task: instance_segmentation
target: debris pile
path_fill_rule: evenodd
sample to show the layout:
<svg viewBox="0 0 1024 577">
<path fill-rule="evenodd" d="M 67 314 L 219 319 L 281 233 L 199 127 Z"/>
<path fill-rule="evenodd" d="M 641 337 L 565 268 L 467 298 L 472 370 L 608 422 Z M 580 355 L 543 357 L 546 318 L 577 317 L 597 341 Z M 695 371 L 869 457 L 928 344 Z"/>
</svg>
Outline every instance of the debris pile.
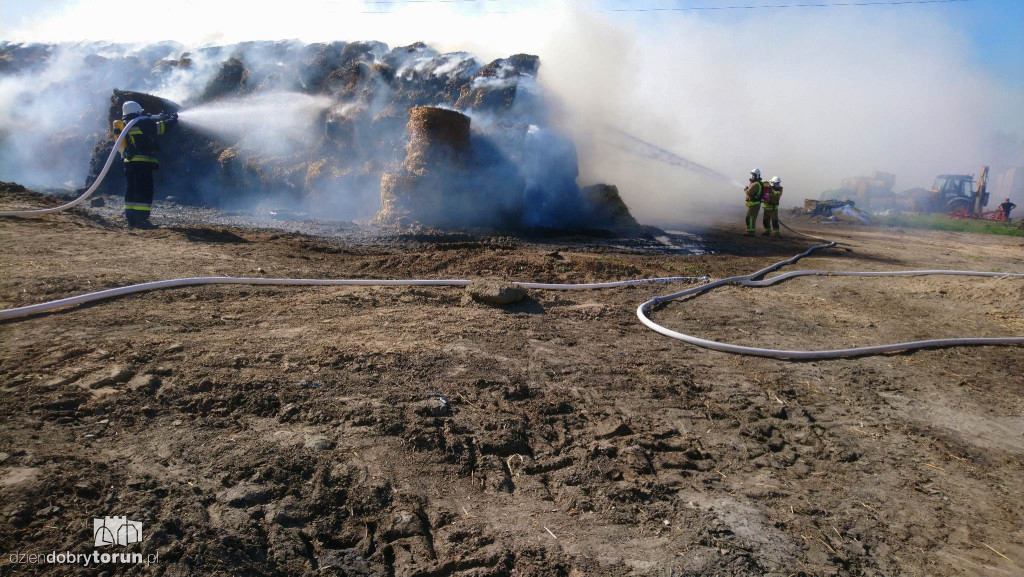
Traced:
<svg viewBox="0 0 1024 577">
<path fill-rule="evenodd" d="M 869 215 L 857 208 L 853 200 L 823 200 L 805 199 L 803 211 L 804 215 L 820 222 L 849 222 L 866 224 L 871 222 Z"/>
</svg>

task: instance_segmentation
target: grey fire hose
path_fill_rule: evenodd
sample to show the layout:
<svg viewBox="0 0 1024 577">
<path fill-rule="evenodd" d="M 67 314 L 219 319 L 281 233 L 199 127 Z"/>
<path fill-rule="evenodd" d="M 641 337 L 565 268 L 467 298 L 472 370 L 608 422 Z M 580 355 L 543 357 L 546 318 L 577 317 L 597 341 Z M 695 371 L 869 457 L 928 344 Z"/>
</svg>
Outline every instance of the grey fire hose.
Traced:
<svg viewBox="0 0 1024 577">
<path fill-rule="evenodd" d="M 1024 337 L 962 338 L 952 338 L 905 342 L 886 345 L 815 351 L 785 350 L 751 347 L 704 339 L 672 330 L 657 324 L 647 316 L 647 311 L 653 306 L 691 295 L 701 294 L 722 286 L 731 285 L 766 287 L 799 276 L 843 276 L 876 277 L 941 275 L 1024 278 L 1024 274 L 974 271 L 934 270 L 859 272 L 806 270 L 794 271 L 764 280 L 756 280 L 768 273 L 795 262 L 817 250 L 836 246 L 834 242 L 822 245 L 817 245 L 794 257 L 774 264 L 751 274 L 734 276 L 668 295 L 655 297 L 638 306 L 636 313 L 640 321 L 649 328 L 661 334 L 700 347 L 736 354 L 784 359 L 825 359 L 854 357 L 917 349 L 954 346 L 1002 345 L 1024 345 Z"/>
<path fill-rule="evenodd" d="M 937 270 L 859 272 L 806 270 L 794 271 L 764 280 L 758 280 L 766 274 L 793 263 L 818 250 L 835 246 L 835 242 L 812 247 L 803 253 L 750 274 L 730 277 L 668 295 L 653 298 L 638 306 L 637 316 L 644 325 L 661 334 L 701 347 L 730 353 L 786 359 L 825 359 L 871 355 L 890 352 L 936 347 L 980 345 L 1024 345 L 1024 337 L 966 338 L 935 339 L 866 347 L 818 351 L 780 350 L 741 346 L 704 339 L 671 330 L 657 324 L 647 316 L 647 311 L 655 305 L 691 295 L 696 295 L 727 285 L 767 287 L 797 276 L 842 276 L 881 277 L 939 275 L 1024 278 L 1024 274 L 973 271 Z M 14 319 L 90 302 L 159 289 L 212 284 L 280 285 L 293 286 L 440 286 L 463 287 L 472 282 L 464 279 L 416 279 L 404 280 L 251 278 L 237 277 L 193 277 L 150 282 L 109 289 L 48 302 L 0 311 L 0 320 Z M 525 288 L 556 290 L 585 290 L 664 282 L 690 282 L 704 280 L 708 277 L 665 277 L 650 279 L 638 279 L 605 283 L 563 284 L 537 283 L 512 283 Z"/>
<path fill-rule="evenodd" d="M 190 277 L 149 282 L 108 289 L 47 302 L 9 309 L 0 310 L 0 321 L 24 317 L 91 302 L 160 289 L 217 284 L 267 285 L 276 286 L 428 286 L 461 287 L 469 285 L 472 281 L 464 279 L 410 279 L 406 280 L 376 279 L 314 279 L 243 277 Z M 638 279 L 603 283 L 564 284 L 528 283 L 511 283 L 526 288 L 561 290 L 584 290 L 656 283 L 687 282 L 707 281 L 709 277 L 662 277 L 660 278 Z"/>
</svg>

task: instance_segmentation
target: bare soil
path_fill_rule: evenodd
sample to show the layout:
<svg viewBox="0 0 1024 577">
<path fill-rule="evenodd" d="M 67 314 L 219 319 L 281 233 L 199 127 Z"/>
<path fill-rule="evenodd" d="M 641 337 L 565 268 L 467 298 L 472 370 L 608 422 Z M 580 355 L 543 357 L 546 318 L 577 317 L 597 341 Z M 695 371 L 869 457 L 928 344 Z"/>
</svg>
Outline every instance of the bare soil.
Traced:
<svg viewBox="0 0 1024 577">
<path fill-rule="evenodd" d="M 79 573 L 62 565 L 13 566 L 8 553 L 92 552 L 92 517 L 121 514 L 144 523 L 144 541 L 127 549 L 160 555 L 150 568 L 110 564 L 84 574 L 217 575 L 941 575 L 1015 576 L 1024 573 L 1024 349 L 1017 347 L 952 348 L 838 361 L 790 362 L 736 356 L 694 348 L 652 333 L 634 317 L 637 304 L 685 284 L 579 292 L 529 291 L 526 300 L 504 308 L 477 303 L 455 288 L 295 288 L 214 286 L 157 291 L 0 324 L 0 575 Z M 704 246 L 715 254 L 676 254 L 570 239 L 526 240 L 475 234 L 404 237 L 363 231 L 358 241 L 270 230 L 180 223 L 153 231 L 126 231 L 100 209 L 0 221 L 0 307 L 13 307 L 136 282 L 196 275 L 301 277 L 470 278 L 579 282 L 707 273 L 715 278 L 745 273 L 805 250 L 813 241 L 789 235 L 781 239 L 743 238 L 738 224 L 708 230 Z M 728 288 L 656 309 L 653 317 L 666 326 L 714 339 L 781 348 L 817 349 L 937 337 L 1024 335 L 1024 280 L 919 277 L 911 279 L 815 278 L 800 278 L 766 289 Z M 1024 271 L 1021 239 L 946 232 L 818 225 L 813 232 L 845 243 L 800 262 L 799 268 L 850 270 L 933 268 Z M 54 200 L 25 193 L 3 195 L 2 207 L 51 204 Z"/>
</svg>

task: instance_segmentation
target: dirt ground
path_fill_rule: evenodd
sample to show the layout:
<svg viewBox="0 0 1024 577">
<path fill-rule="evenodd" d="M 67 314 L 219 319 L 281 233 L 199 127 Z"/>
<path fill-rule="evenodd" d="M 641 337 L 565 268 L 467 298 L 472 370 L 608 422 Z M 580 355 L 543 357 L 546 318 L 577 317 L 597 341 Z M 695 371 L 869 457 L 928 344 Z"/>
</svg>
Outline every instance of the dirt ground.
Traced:
<svg viewBox="0 0 1024 577">
<path fill-rule="evenodd" d="M 474 302 L 459 288 L 297 288 L 210 286 L 152 292 L 0 324 L 0 575 L 459 575 L 463 576 L 718 575 L 1021 575 L 1024 571 L 1024 347 L 952 348 L 847 360 L 794 363 L 704 351 L 658 335 L 639 324 L 634 311 L 641 301 L 686 287 L 679 284 L 579 292 L 529 291 L 526 301 L 503 308 Z M 527 240 L 483 235 L 393 236 L 376 243 L 237 227 L 186 225 L 129 233 L 94 209 L 0 222 L 0 307 L 7 308 L 143 281 L 198 275 L 365 278 L 452 277 L 575 282 L 699 274 L 718 278 L 752 271 L 807 249 L 810 239 L 744 239 L 737 224 L 708 231 L 705 246 L 715 254 L 670 254 L 558 239 Z M 779 348 L 833 348 L 948 336 L 1024 336 L 1024 280 L 939 277 L 869 279 L 798 278 L 768 289 L 728 288 L 656 309 L 652 316 L 666 326 L 705 337 Z M 1024 272 L 1022 239 L 954 233 L 819 225 L 813 231 L 845 243 L 790 267 L 841 270 L 952 268 Z M 159 555 L 149 567 L 113 564 L 81 570 L 43 563 L 15 566 L 9 553 L 92 552 L 92 518 L 118 514 L 144 523 L 143 543 L 119 549 Z M 54 202 L 27 194 L 2 196 L 4 208 Z"/>
</svg>

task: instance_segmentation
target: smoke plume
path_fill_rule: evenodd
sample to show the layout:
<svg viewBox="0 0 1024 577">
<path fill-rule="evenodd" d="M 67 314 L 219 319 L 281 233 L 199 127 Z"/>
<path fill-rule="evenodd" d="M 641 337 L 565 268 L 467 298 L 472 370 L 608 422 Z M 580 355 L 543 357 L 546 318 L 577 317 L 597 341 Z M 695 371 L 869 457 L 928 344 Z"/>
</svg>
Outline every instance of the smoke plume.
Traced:
<svg viewBox="0 0 1024 577">
<path fill-rule="evenodd" d="M 939 173 L 976 173 L 982 164 L 991 164 L 996 175 L 1005 168 L 1024 165 L 1021 64 L 1019 55 L 1009 66 L 979 61 L 969 35 L 948 7 L 845 8 L 630 14 L 594 12 L 592 3 L 420 3 L 400 4 L 324 3 L 296 0 L 253 19 L 236 17 L 245 4 L 185 5 L 161 18 L 162 31 L 192 48 L 168 43 L 139 48 L 93 42 L 110 62 L 87 61 L 81 43 L 41 49 L 55 54 L 19 76 L 0 73 L 0 170 L 5 178 L 50 185 L 80 184 L 88 148 L 80 146 L 81 134 L 103 131 L 91 109 L 104 110 L 110 91 L 132 66 L 148 69 L 161 60 L 180 62 L 187 51 L 191 66 L 167 66 L 150 85 L 119 87 L 147 90 L 181 103 L 196 97 L 219 72 L 225 59 L 238 52 L 247 63 L 248 75 L 238 97 L 258 87 L 277 86 L 292 74 L 314 76 L 315 69 L 295 67 L 308 56 L 308 42 L 372 37 L 400 47 L 422 39 L 437 50 L 414 50 L 395 69 L 400 78 L 430 74 L 439 79 L 497 57 L 520 52 L 539 54 L 542 63 L 535 81 L 558 102 L 546 110 L 554 129 L 570 135 L 579 158 L 580 183 L 614 182 L 639 220 L 662 225 L 705 220 L 710 214 L 734 211 L 741 201 L 734 184 L 625 150 L 608 126 L 686 161 L 742 181 L 751 168 L 782 177 L 786 192 L 782 205 L 794 205 L 838 184 L 840 179 L 881 170 L 897 174 L 896 190 L 928 185 Z M 150 29 L 108 26 L 112 5 L 98 0 L 75 2 L 61 13 L 14 20 L 2 35 L 13 40 L 98 39 L 139 42 L 152 36 Z M 68 133 L 54 162 L 42 161 L 37 133 Z M 302 40 L 247 47 L 230 43 L 283 36 Z M 380 129 L 377 123 L 341 123 L 356 135 Z M 376 118 L 391 96 L 361 103 Z M 481 87 L 503 83 L 500 73 L 474 81 Z M 469 111 L 475 127 L 489 124 L 486 113 Z M 331 108 L 327 128 L 347 116 Z M 1023 54 L 1019 41 L 1005 52 Z M 306 84 L 298 89 L 311 94 L 319 87 Z M 400 152 L 380 160 L 394 163 Z"/>
</svg>

